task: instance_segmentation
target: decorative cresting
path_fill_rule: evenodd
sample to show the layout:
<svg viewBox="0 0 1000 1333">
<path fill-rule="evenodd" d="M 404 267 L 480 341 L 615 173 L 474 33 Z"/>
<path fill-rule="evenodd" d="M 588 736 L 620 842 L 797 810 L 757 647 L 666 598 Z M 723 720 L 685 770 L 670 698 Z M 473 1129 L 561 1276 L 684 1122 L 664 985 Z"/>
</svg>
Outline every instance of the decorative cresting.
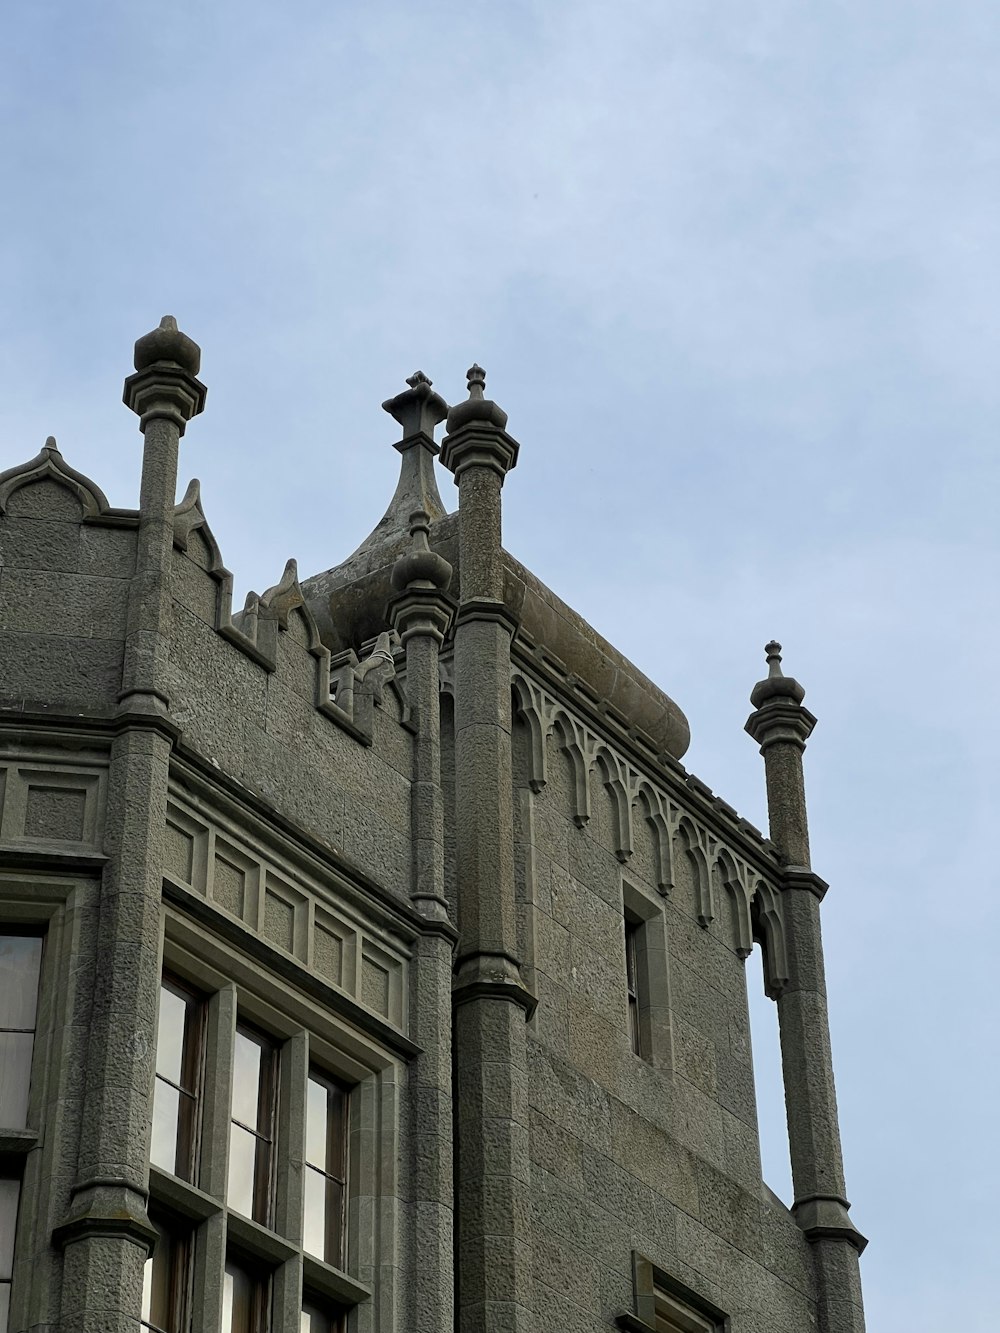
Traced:
<svg viewBox="0 0 1000 1333">
<path fill-rule="evenodd" d="M 770 832 L 784 866 L 781 888 L 789 977 L 778 998 L 783 1073 L 795 1202 L 791 1212 L 814 1246 L 819 1290 L 818 1315 L 819 1333 L 862 1333 L 864 1326 L 856 1257 L 867 1243 L 850 1218 L 843 1169 L 828 1020 L 819 904 L 828 886 L 811 870 L 802 756 L 817 719 L 802 706 L 805 690 L 781 671 L 781 645 L 773 641 L 765 646 L 769 675 L 755 686 L 750 697 L 755 707 L 745 729 L 759 743 L 765 764 Z"/>
<path fill-rule="evenodd" d="M 47 479 L 71 492 L 80 503 L 84 521 L 97 519 L 126 521 L 134 526 L 137 516 L 132 512 L 114 509 L 110 506 L 101 488 L 93 481 L 67 464 L 53 436 L 49 436 L 37 456 L 25 463 L 0 473 L 0 514 L 7 513 L 12 495 L 24 487 Z"/>
<path fill-rule="evenodd" d="M 739 851 L 706 826 L 690 808 L 632 764 L 630 760 L 519 667 L 512 670 L 512 687 L 518 715 L 527 725 L 530 741 L 529 786 L 534 793 L 542 792 L 548 780 L 547 747 L 552 737 L 571 761 L 574 778 L 574 822 L 583 829 L 591 818 L 591 780 L 595 774 L 611 795 L 616 816 L 616 856 L 625 865 L 634 853 L 635 819 L 644 820 L 651 831 L 658 889 L 665 897 L 672 891 L 677 856 L 685 856 L 690 864 L 697 897 L 699 922 L 706 928 L 717 916 L 718 894 L 727 893 L 733 901 L 736 927 L 732 948 L 744 958 L 752 952 L 756 932 L 763 937 L 765 984 L 768 994 L 776 998 L 788 978 L 780 894 Z M 442 662 L 442 690 L 452 690 L 449 665 Z"/>
</svg>

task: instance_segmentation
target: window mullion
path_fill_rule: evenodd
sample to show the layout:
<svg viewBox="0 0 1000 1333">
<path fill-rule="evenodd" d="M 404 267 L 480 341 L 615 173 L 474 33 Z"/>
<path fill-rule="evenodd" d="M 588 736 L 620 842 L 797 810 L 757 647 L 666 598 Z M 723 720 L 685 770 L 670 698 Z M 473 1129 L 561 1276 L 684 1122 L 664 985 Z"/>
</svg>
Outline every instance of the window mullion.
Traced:
<svg viewBox="0 0 1000 1333">
<path fill-rule="evenodd" d="M 204 1081 L 202 1136 L 203 1151 L 199 1184 L 204 1192 L 223 1202 L 226 1198 L 228 1175 L 229 1135 L 233 1072 L 233 1052 L 235 1035 L 237 1002 L 235 986 L 228 985 L 213 994 L 207 1006 L 207 1026 L 205 1046 L 206 1068 L 212 1072 Z M 218 1280 L 221 1288 L 221 1268 Z"/>
</svg>

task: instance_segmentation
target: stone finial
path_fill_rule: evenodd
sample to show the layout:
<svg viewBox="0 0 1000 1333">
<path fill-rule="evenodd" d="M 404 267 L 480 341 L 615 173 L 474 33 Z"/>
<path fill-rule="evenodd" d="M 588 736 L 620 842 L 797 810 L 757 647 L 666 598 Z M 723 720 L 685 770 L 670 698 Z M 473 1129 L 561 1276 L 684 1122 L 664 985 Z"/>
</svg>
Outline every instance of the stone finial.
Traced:
<svg viewBox="0 0 1000 1333">
<path fill-rule="evenodd" d="M 122 401 L 140 417 L 140 430 L 145 432 L 150 421 L 157 419 L 169 420 L 182 436 L 187 422 L 204 409 L 207 392 L 205 386 L 196 378 L 200 365 L 201 350 L 194 341 L 179 331 L 174 316 L 163 316 L 158 328 L 139 338 L 135 343 L 134 354 L 135 373 L 126 378 Z"/>
<path fill-rule="evenodd" d="M 432 443 L 435 427 L 447 417 L 449 409 L 444 399 L 432 390 L 432 381 L 421 371 L 417 371 L 406 379 L 408 389 L 383 402 L 382 406 L 402 427 L 404 441 L 421 434 Z"/>
<path fill-rule="evenodd" d="M 177 365 L 192 375 L 197 375 L 200 369 L 201 349 L 192 339 L 179 331 L 175 316 L 165 315 L 156 329 L 142 336 L 136 341 L 134 349 L 134 364 L 136 371 L 142 371 L 159 362 L 167 362 Z"/>
<path fill-rule="evenodd" d="M 486 425 L 502 431 L 506 426 L 508 418 L 506 413 L 493 401 L 485 398 L 486 373 L 477 363 L 467 370 L 468 396 L 466 401 L 451 408 L 447 417 L 447 430 L 450 435 L 472 423 Z"/>
<path fill-rule="evenodd" d="M 46 438 L 43 448 L 43 452 L 50 454 L 57 454 L 60 452 L 58 448 L 57 442 L 55 437 L 51 435 Z"/>
<path fill-rule="evenodd" d="M 751 702 L 757 709 L 770 700 L 779 699 L 789 700 L 795 704 L 801 704 L 805 695 L 805 690 L 797 681 L 784 675 L 781 668 L 781 644 L 772 639 L 765 647 L 766 660 L 769 668 L 767 677 L 756 684 L 751 694 Z"/>
<path fill-rule="evenodd" d="M 429 548 L 430 517 L 425 510 L 416 510 L 410 516 L 411 550 L 396 560 L 391 572 L 392 586 L 399 592 L 407 587 L 444 592 L 450 584 L 453 572 L 451 564 L 443 557 Z"/>
</svg>

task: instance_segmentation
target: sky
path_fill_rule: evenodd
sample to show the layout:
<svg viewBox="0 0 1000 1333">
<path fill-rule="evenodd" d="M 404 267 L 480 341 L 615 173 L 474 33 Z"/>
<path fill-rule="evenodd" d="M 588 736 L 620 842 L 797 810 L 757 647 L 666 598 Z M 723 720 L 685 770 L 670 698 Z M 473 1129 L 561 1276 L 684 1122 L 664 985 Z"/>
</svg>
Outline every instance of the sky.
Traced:
<svg viewBox="0 0 1000 1333">
<path fill-rule="evenodd" d="M 200 476 L 206 511 L 242 597 L 276 582 L 289 555 L 304 576 L 340 562 L 376 523 L 395 484 L 395 426 L 379 407 L 419 367 L 450 402 L 464 396 L 466 368 L 478 359 L 523 448 L 504 490 L 505 545 L 680 702 L 692 727 L 688 766 L 757 825 L 766 826 L 762 761 L 742 729 L 768 638 L 777 636 L 819 722 L 805 757 L 815 869 L 831 884 L 823 909 L 833 1042 L 852 1217 L 871 1242 L 861 1264 L 871 1333 L 994 1332 L 999 1291 L 997 982 L 991 922 L 998 892 L 994 837 L 1000 716 L 997 537 L 1000 265 L 1000 8 L 986 0 L 547 0 L 441 2 L 104 0 L 99 6 L 36 0 L 5 15 L 0 47 L 0 467 L 30 458 L 48 435 L 121 506 L 136 504 L 141 440 L 120 395 L 134 339 L 170 312 L 201 345 L 208 406 L 182 441 L 181 484 Z M 765 1176 L 784 1199 L 790 1191 L 772 1023 L 750 959 Z"/>
</svg>

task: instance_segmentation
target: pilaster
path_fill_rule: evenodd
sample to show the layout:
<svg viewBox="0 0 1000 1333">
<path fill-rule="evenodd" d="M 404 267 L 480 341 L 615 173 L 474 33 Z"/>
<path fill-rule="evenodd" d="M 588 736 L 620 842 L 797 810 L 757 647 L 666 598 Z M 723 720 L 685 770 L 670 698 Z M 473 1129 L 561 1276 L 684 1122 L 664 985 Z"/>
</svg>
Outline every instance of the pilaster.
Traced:
<svg viewBox="0 0 1000 1333">
<path fill-rule="evenodd" d="M 851 1222 L 844 1178 L 828 1017 L 820 915 L 826 884 L 811 871 L 802 755 L 817 719 L 801 705 L 805 692 L 798 682 L 782 675 L 779 643 L 767 644 L 768 677 L 756 685 L 750 698 L 755 708 L 745 728 L 760 745 L 765 764 L 770 835 L 785 865 L 781 888 L 789 978 L 777 997 L 783 1076 L 794 1191 L 793 1216 L 812 1244 L 817 1281 L 819 1333 L 864 1333 L 858 1257 L 866 1242 Z"/>
<path fill-rule="evenodd" d="M 173 739 L 166 682 L 170 626 L 170 573 L 179 440 L 189 419 L 203 408 L 205 389 L 196 378 L 201 351 L 167 316 L 158 328 L 135 343 L 135 372 L 125 383 L 125 402 L 139 415 L 144 441 L 136 567 L 130 584 L 126 646 L 119 706 L 119 729 L 111 750 L 104 850 L 108 857 L 101 885 L 90 1048 L 80 1147 L 69 1212 L 54 1237 L 65 1249 L 61 1324 L 66 1333 L 123 1333 L 134 1328 L 139 1309 L 143 1265 L 155 1236 L 147 1217 L 149 1135 L 159 981 L 158 968 L 162 870 L 169 762 Z"/>
<path fill-rule="evenodd" d="M 406 687 L 415 726 L 412 784 L 412 901 L 422 916 L 442 927 L 419 937 L 411 977 L 411 1033 L 422 1049 L 408 1070 L 412 1215 L 407 1327 L 418 1333 L 441 1333 L 455 1328 L 454 1235 L 454 1158 L 452 1096 L 451 978 L 454 931 L 450 922 L 444 884 L 444 826 L 441 769 L 439 651 L 453 617 L 454 603 L 447 591 L 453 573 L 450 564 L 428 547 L 429 514 L 420 508 L 410 515 L 411 550 L 396 561 L 391 575 L 395 594 L 389 606 L 389 619 L 406 652 Z M 427 413 L 426 393 L 421 403 L 410 403 L 403 393 L 385 405 L 398 420 L 419 406 Z M 412 398 L 431 382 L 415 375 L 410 381 Z M 431 430 L 447 408 L 439 398 L 441 411 L 434 413 Z"/>
<path fill-rule="evenodd" d="M 484 397 L 485 375 L 477 365 L 469 371 L 469 399 L 451 410 L 441 456 L 459 484 L 461 599 L 455 632 L 456 845 L 460 940 L 454 981 L 458 1176 L 458 1327 L 461 1333 L 528 1333 L 534 1326 L 529 1214 L 524 1202 L 529 1189 L 528 1109 L 525 1018 L 535 1003 L 522 982 L 518 957 L 513 848 L 513 799 L 511 742 L 510 641 L 516 626 L 504 603 L 501 552 L 501 490 L 506 474 L 517 461 L 518 445 L 506 432 L 506 413 Z"/>
</svg>

